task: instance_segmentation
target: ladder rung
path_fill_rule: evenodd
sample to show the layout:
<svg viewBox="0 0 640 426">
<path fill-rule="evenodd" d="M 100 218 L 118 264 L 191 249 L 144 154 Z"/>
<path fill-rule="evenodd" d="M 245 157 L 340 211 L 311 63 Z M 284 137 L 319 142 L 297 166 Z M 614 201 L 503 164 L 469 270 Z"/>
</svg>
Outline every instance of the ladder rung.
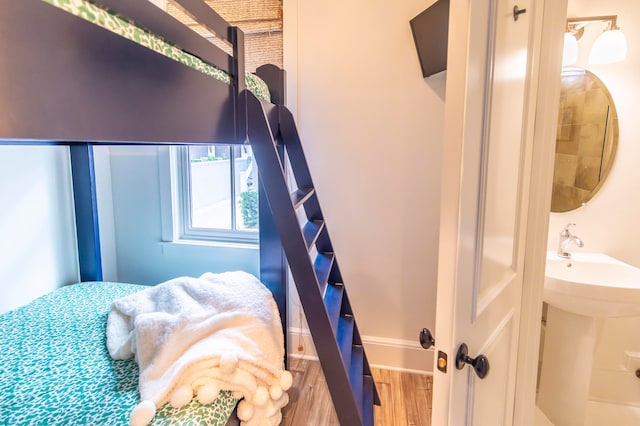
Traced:
<svg viewBox="0 0 640 426">
<path fill-rule="evenodd" d="M 333 264 L 334 257 L 333 253 L 319 253 L 316 258 L 314 262 L 314 269 L 320 288 L 321 295 L 322 293 L 323 295 L 330 275 Z"/>
<path fill-rule="evenodd" d="M 302 230 L 305 241 L 307 247 L 307 251 L 310 251 L 315 242 L 322 231 L 324 227 L 324 221 L 320 220 L 315 220 L 313 221 L 308 221 L 304 226 Z"/>
<path fill-rule="evenodd" d="M 357 402 L 362 416 L 362 405 L 364 400 L 363 393 L 363 347 L 359 345 L 353 345 L 349 373 L 349 377 L 354 396 Z"/>
<path fill-rule="evenodd" d="M 329 317 L 334 334 L 335 336 L 336 334 L 341 311 L 343 294 L 344 290 L 344 285 L 340 283 L 332 283 L 327 286 L 324 296 L 324 301 Z"/>
<path fill-rule="evenodd" d="M 307 201 L 315 192 L 314 188 L 301 188 L 291 193 L 291 197 L 294 209 L 297 209 Z"/>
<path fill-rule="evenodd" d="M 338 324 L 336 338 L 339 346 L 343 361 L 344 367 L 349 371 L 350 367 L 353 338 L 354 320 L 352 315 L 347 314 L 347 315 L 340 316 Z"/>
<path fill-rule="evenodd" d="M 373 398 L 373 392 L 374 382 L 372 376 L 364 375 L 363 378 L 363 391 L 362 412 L 363 422 L 364 426 L 374 426 L 373 405 L 374 405 Z"/>
</svg>

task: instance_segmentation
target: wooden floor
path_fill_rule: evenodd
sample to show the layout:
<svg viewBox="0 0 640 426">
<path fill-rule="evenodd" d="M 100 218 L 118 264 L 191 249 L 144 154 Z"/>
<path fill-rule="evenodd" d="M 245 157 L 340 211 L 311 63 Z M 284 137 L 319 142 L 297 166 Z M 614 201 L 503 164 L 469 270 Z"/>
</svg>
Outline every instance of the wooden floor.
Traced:
<svg viewBox="0 0 640 426">
<path fill-rule="evenodd" d="M 381 406 L 374 406 L 375 426 L 431 426 L 431 410 L 432 378 L 429 376 L 405 373 L 390 370 L 372 369 L 372 371 L 381 401 Z M 318 362 L 291 358 L 289 369 L 293 373 L 294 381 L 292 388 L 288 392 L 291 400 L 283 412 L 283 420 L 281 425 L 290 426 L 350 426 L 339 424 L 328 392 L 325 380 Z"/>
</svg>

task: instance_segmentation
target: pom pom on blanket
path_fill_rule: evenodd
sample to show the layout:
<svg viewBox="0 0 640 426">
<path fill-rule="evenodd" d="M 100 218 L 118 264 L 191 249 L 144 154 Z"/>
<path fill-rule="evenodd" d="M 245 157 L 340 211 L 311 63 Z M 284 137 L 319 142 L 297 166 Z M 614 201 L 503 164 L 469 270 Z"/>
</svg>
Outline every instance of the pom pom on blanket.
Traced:
<svg viewBox="0 0 640 426">
<path fill-rule="evenodd" d="M 286 390 L 290 389 L 293 383 L 293 378 L 292 374 L 288 371 L 284 370 L 280 378 L 280 385 L 285 392 Z"/>
<path fill-rule="evenodd" d="M 209 404 L 216 400 L 218 398 L 220 390 L 219 384 L 215 383 L 211 383 L 201 387 L 197 392 L 197 398 L 200 403 L 204 405 Z"/>
<path fill-rule="evenodd" d="M 280 386 L 274 385 L 272 385 L 269 389 L 269 394 L 272 400 L 277 400 L 282 396 L 283 390 Z"/>
<path fill-rule="evenodd" d="M 237 414 L 238 418 L 242 421 L 249 421 L 253 417 L 254 413 L 254 405 L 245 400 L 241 400 L 237 407 Z"/>
<path fill-rule="evenodd" d="M 139 403 L 132 411 L 130 418 L 130 426 L 145 426 L 151 422 L 154 417 L 156 413 L 156 407 L 153 401 L 146 400 Z"/>
<path fill-rule="evenodd" d="M 220 357 L 220 370 L 225 374 L 232 374 L 234 371 L 238 363 L 238 359 L 236 355 L 232 353 L 227 352 Z"/>
<path fill-rule="evenodd" d="M 142 402 L 131 413 L 131 424 L 135 426 L 147 425 L 154 418 L 156 409 L 168 403 L 175 407 L 181 407 L 189 403 L 195 395 L 200 403 L 206 404 L 215 401 L 220 390 L 229 390 L 244 398 L 241 404 L 243 425 L 277 424 L 281 416 L 280 410 L 288 401 L 288 395 L 282 391 L 290 388 L 292 381 L 291 374 L 283 369 L 284 339 L 279 313 L 270 291 L 253 276 L 241 271 L 219 274 L 206 273 L 199 278 L 181 277 L 114 301 L 107 322 L 107 347 L 114 360 L 135 357 L 140 368 L 139 389 Z"/>
<path fill-rule="evenodd" d="M 175 390 L 171 395 L 169 400 L 169 404 L 174 408 L 181 408 L 185 406 L 190 403 L 193 397 L 193 393 L 192 388 L 188 385 L 182 385 Z"/>
<path fill-rule="evenodd" d="M 270 396 L 267 390 L 263 387 L 259 387 L 253 397 L 253 401 L 256 405 L 261 406 L 265 405 L 268 401 L 270 397 Z"/>
</svg>

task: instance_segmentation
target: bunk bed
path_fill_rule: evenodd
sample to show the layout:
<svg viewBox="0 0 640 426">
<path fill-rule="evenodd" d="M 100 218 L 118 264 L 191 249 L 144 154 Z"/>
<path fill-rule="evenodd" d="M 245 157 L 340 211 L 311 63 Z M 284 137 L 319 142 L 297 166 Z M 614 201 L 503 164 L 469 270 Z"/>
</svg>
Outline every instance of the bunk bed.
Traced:
<svg viewBox="0 0 640 426">
<path fill-rule="evenodd" d="M 117 299 L 142 292 L 136 284 L 102 283 L 101 261 L 93 155 L 94 145 L 231 144 L 251 143 L 260 174 L 260 281 L 272 295 L 282 326 L 286 330 L 287 272 L 290 268 L 341 425 L 373 425 L 373 405 L 380 402 L 293 118 L 284 105 L 284 72 L 271 64 L 258 68 L 255 76 L 244 74 L 244 33 L 228 23 L 201 0 L 174 0 L 185 12 L 230 46 L 227 53 L 146 0 L 0 0 L 0 145 L 67 145 L 71 159 L 81 284 L 66 286 L 0 318 L 0 332 L 4 345 L 0 350 L 13 353 L 0 364 L 0 423 L 23 424 L 72 424 L 124 423 L 137 402 L 136 362 L 108 358 L 104 342 L 105 317 Z M 222 424 L 239 421 L 231 411 L 235 408 L 245 425 L 254 424 L 251 414 L 235 403 L 242 394 L 222 391 L 214 404 L 194 402 L 180 408 L 158 407 L 153 424 Z M 66 362 L 62 352 L 77 359 L 80 371 L 97 371 L 102 380 L 83 388 L 84 379 L 60 366 Z M 37 417 L 25 404 L 30 400 L 54 405 L 43 408 L 45 417 Z M 36 354 L 55 359 L 37 359 L 35 369 L 23 369 L 22 358 Z M 285 165 L 289 163 L 297 188 L 290 192 Z M 92 414 L 78 414 L 74 409 L 88 402 Z M 53 330 L 65 334 L 65 339 L 42 338 Z M 93 394 L 93 401 L 83 399 L 88 388 Z M 90 354 L 102 353 L 101 360 L 93 361 Z M 51 376 L 51 380 L 35 380 L 36 376 Z M 74 347 L 66 338 L 83 343 Z M 62 379 L 54 378 L 63 369 Z M 13 379 L 22 379 L 18 388 Z M 74 388 L 75 395 L 63 392 Z"/>
</svg>

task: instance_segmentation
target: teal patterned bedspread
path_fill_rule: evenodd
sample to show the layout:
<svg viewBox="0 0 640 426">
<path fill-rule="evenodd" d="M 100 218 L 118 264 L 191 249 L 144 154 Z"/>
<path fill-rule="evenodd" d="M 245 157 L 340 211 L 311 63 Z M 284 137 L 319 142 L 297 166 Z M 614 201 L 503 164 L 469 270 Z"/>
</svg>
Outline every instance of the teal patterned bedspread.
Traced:
<svg viewBox="0 0 640 426">
<path fill-rule="evenodd" d="M 39 298 L 28 305 L 0 315 L 0 425 L 127 425 L 130 411 L 140 402 L 137 390 L 138 368 L 134 360 L 111 360 L 106 348 L 106 320 L 112 300 L 146 288 L 140 285 L 116 283 L 89 282 L 66 286 Z M 204 406 L 195 401 L 179 410 L 167 406 L 158 411 L 152 425 L 225 425 L 237 402 L 230 392 L 224 391 L 214 404 Z"/>
</svg>

